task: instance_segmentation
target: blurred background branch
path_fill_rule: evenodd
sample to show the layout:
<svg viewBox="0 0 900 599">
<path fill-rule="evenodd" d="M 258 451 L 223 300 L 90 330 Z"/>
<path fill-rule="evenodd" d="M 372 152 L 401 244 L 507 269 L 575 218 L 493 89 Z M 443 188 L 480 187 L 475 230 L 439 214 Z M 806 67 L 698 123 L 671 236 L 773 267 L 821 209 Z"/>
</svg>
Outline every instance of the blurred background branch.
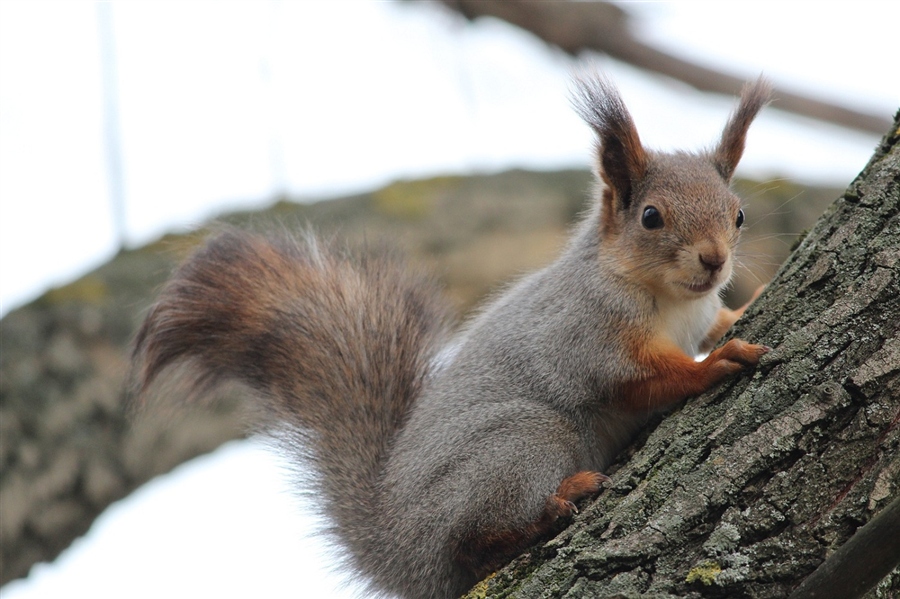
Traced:
<svg viewBox="0 0 900 599">
<path fill-rule="evenodd" d="M 737 96 L 746 79 L 679 58 L 641 41 L 632 31 L 632 17 L 625 11 L 610 2 L 550 2 L 522 0 L 440 0 L 446 5 L 471 20 L 483 17 L 499 18 L 528 31 L 545 41 L 575 56 L 587 51 L 600 52 L 640 68 L 676 79 L 703 91 Z M 776 82 L 773 107 L 798 115 L 881 135 L 888 129 L 891 121 L 884 116 L 858 110 L 806 95 L 789 91 Z"/>
</svg>

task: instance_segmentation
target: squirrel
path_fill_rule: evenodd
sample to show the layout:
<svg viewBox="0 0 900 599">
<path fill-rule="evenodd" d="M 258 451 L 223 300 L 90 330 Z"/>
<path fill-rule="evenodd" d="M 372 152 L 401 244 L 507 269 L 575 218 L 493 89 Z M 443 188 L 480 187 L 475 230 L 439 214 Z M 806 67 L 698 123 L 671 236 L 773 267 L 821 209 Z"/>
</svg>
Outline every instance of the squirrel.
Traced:
<svg viewBox="0 0 900 599">
<path fill-rule="evenodd" d="M 256 393 L 266 429 L 285 452 L 313 468 L 312 491 L 352 569 L 366 581 L 372 594 L 435 599 L 457 596 L 558 527 L 557 520 L 575 514 L 577 501 L 596 495 L 608 478 L 602 472 L 655 412 L 665 410 L 758 363 L 769 348 L 733 338 L 714 350 L 717 341 L 744 311 L 724 308 L 719 293 L 731 277 L 744 213 L 728 185 L 742 154 L 749 125 L 770 97 L 770 85 L 762 78 L 745 86 L 715 148 L 706 151 L 665 153 L 645 149 L 616 87 L 599 74 L 576 79 L 573 106 L 596 134 L 596 198 L 554 263 L 524 278 L 487 304 L 458 334 L 452 331 L 449 303 L 433 279 L 406 267 L 394 255 L 349 250 L 311 235 L 262 236 L 233 229 L 218 233 L 174 272 L 134 338 L 132 379 L 139 399 L 166 368 L 178 364 L 189 366 L 191 390 L 204 391 L 223 381 L 239 381 Z"/>
</svg>

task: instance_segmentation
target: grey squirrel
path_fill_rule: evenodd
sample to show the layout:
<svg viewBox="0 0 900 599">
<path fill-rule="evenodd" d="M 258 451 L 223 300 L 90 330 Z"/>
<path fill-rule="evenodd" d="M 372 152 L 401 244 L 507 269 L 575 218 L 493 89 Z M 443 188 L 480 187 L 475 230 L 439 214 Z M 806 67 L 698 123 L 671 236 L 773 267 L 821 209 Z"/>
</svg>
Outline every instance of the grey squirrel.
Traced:
<svg viewBox="0 0 900 599">
<path fill-rule="evenodd" d="M 597 134 L 598 198 L 555 263 L 523 279 L 487 305 L 455 338 L 451 333 L 448 305 L 437 285 L 387 255 L 358 254 L 310 236 L 269 238 L 229 229 L 210 240 L 174 273 L 134 339 L 134 379 L 138 398 L 167 367 L 181 362 L 192 366 L 192 388 L 202 391 L 224 380 L 239 380 L 255 392 L 268 430 L 287 451 L 313 468 L 312 489 L 353 569 L 367 580 L 372 592 L 411 598 L 454 598 L 552 530 L 558 518 L 572 515 L 577 501 L 596 494 L 607 477 L 602 472 L 653 412 L 670 407 L 755 364 L 769 348 L 735 339 L 716 349 L 712 348 L 743 311 L 724 308 L 718 294 L 730 279 L 743 216 L 739 200 L 727 187 L 743 151 L 747 128 L 769 98 L 770 88 L 762 79 L 747 85 L 715 148 L 705 153 L 661 153 L 645 149 L 617 90 L 600 75 L 576 81 L 575 108 Z M 697 352 L 711 350 L 707 358 L 695 362 Z M 452 339 L 454 351 L 440 354 Z"/>
</svg>

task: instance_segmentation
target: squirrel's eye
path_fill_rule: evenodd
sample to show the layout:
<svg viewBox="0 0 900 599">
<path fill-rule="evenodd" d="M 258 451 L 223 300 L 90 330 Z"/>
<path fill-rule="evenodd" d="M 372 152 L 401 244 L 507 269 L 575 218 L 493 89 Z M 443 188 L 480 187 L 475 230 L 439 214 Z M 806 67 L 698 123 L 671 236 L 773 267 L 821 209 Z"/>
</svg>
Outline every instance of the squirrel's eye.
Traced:
<svg viewBox="0 0 900 599">
<path fill-rule="evenodd" d="M 664 224 L 662 216 L 656 208 L 652 206 L 647 206 L 643 211 L 641 223 L 647 229 L 657 229 L 663 227 Z"/>
<path fill-rule="evenodd" d="M 740 229 L 744 222 L 744 214 L 743 209 L 739 210 L 736 222 L 736 227 Z"/>
</svg>

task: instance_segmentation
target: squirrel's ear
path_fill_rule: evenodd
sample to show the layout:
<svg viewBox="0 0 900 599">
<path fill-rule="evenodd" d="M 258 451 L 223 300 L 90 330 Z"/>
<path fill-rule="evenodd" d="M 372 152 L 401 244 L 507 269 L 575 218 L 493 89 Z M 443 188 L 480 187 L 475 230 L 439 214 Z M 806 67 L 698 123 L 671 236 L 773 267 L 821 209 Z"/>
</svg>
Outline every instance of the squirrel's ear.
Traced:
<svg viewBox="0 0 900 599">
<path fill-rule="evenodd" d="M 579 114 L 594 130 L 598 139 L 597 155 L 599 175 L 606 184 L 603 194 L 603 214 L 608 217 L 619 210 L 628 208 L 632 200 L 633 185 L 643 177 L 647 168 L 648 159 L 631 117 L 614 86 L 600 75 L 576 79 L 573 100 L 574 107 Z"/>
<path fill-rule="evenodd" d="M 730 180 L 741 157 L 744 149 L 747 130 L 757 114 L 770 100 L 772 89 L 771 84 L 761 76 L 754 82 L 747 83 L 743 88 L 739 104 L 730 117 L 723 131 L 721 139 L 713 155 L 713 161 L 718 171 L 726 182 Z"/>
</svg>

